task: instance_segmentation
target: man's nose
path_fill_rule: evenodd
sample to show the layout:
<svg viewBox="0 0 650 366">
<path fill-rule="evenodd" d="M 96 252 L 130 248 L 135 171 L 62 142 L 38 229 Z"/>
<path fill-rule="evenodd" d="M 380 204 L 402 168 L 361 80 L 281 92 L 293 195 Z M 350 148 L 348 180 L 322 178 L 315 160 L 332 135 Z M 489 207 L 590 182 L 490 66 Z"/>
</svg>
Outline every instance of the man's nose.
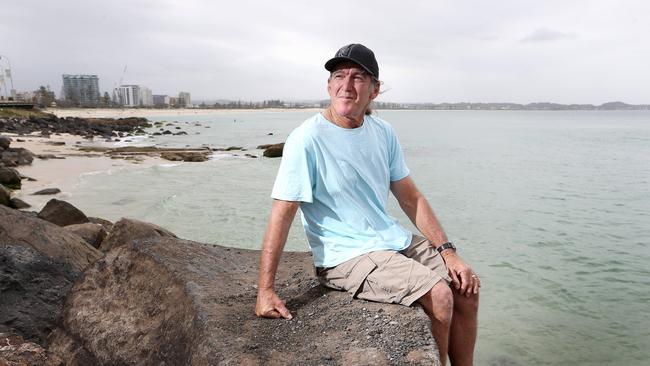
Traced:
<svg viewBox="0 0 650 366">
<path fill-rule="evenodd" d="M 345 78 L 343 81 L 343 86 L 347 89 L 353 89 L 354 81 L 353 77 L 349 75 L 345 77 Z"/>
</svg>

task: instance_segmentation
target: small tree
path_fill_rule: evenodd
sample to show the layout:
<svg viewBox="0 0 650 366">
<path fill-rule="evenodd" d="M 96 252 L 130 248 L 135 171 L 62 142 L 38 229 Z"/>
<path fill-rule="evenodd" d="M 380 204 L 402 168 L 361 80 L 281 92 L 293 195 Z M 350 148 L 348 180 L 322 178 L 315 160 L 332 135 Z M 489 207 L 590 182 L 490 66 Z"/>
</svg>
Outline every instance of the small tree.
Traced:
<svg viewBox="0 0 650 366">
<path fill-rule="evenodd" d="M 38 90 L 35 93 L 35 103 L 40 107 L 47 107 L 51 106 L 54 101 L 56 100 L 54 92 L 50 90 L 50 87 L 40 86 Z"/>
</svg>

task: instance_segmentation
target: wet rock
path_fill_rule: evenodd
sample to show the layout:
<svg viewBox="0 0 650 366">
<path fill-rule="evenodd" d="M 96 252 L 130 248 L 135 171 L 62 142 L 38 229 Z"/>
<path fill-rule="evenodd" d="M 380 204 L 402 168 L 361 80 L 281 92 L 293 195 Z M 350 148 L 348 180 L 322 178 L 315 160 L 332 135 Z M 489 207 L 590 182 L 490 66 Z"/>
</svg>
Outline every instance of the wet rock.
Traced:
<svg viewBox="0 0 650 366">
<path fill-rule="evenodd" d="M 173 134 L 172 132 L 168 130 L 165 130 L 161 133 L 164 135 L 169 135 Z"/>
<path fill-rule="evenodd" d="M 160 157 L 167 160 L 174 161 L 197 162 L 203 162 L 209 160 L 209 156 L 212 152 L 205 150 L 207 151 L 164 151 L 160 153 Z"/>
<path fill-rule="evenodd" d="M 280 144 L 264 145 L 260 145 L 265 147 L 257 147 L 265 149 L 263 153 L 263 156 L 271 158 L 280 157 L 282 156 L 283 151 L 284 143 L 278 143 Z"/>
<path fill-rule="evenodd" d="M 68 263 L 77 270 L 82 270 L 100 257 L 102 253 L 89 245 L 81 238 L 54 224 L 36 217 L 33 213 L 25 212 L 9 208 L 4 206 L 0 206 L 0 244 L 21 245 L 37 250 L 53 260 L 64 263 Z"/>
<path fill-rule="evenodd" d="M 41 190 L 40 190 L 34 193 L 31 194 L 33 195 L 50 195 L 57 194 L 61 192 L 61 190 L 57 188 L 49 188 Z"/>
<path fill-rule="evenodd" d="M 65 263 L 58 262 L 31 248 L 19 245 L 0 245 L 0 290 L 2 294 L 0 298 L 0 332 L 15 332 L 29 340 L 44 344 L 48 335 L 55 326 L 55 322 L 63 307 L 64 300 L 74 281 L 81 272 Z"/>
<path fill-rule="evenodd" d="M 44 349 L 43 347 L 35 343 L 26 341 L 20 336 L 8 333 L 0 333 L 0 365 L 5 366 L 65 366 L 61 358 Z"/>
<path fill-rule="evenodd" d="M 109 235 L 104 239 L 99 247 L 101 251 L 106 252 L 112 249 L 129 243 L 135 240 L 141 240 L 162 237 L 171 237 L 176 238 L 177 236 L 173 233 L 159 226 L 149 223 L 133 219 L 126 218 L 122 218 L 113 225 Z"/>
<path fill-rule="evenodd" d="M 0 167 L 0 183 L 8 188 L 13 189 L 21 189 L 21 176 L 19 172 L 15 169 L 6 167 Z"/>
<path fill-rule="evenodd" d="M 83 239 L 89 244 L 95 248 L 99 248 L 102 242 L 107 236 L 107 232 L 101 224 L 96 224 L 91 222 L 87 222 L 87 223 L 68 225 L 63 228 L 77 235 Z"/>
<path fill-rule="evenodd" d="M 38 217 L 42 219 L 60 226 L 66 226 L 76 224 L 88 223 L 89 221 L 85 214 L 68 202 L 55 199 L 50 199 L 38 214 Z"/>
<path fill-rule="evenodd" d="M 95 359 L 99 365 L 130 364 L 191 364 L 198 365 L 227 364 L 272 364 L 285 365 L 348 364 L 346 360 L 369 364 L 407 365 L 406 356 L 413 350 L 425 349 L 435 355 L 436 350 L 429 328 L 429 320 L 420 308 L 373 303 L 351 299 L 349 294 L 325 289 L 313 278 L 312 257 L 307 253 L 284 253 L 276 279 L 278 292 L 294 315 L 292 320 L 259 319 L 254 315 L 255 289 L 259 251 L 226 248 L 167 237 L 145 240 L 136 240 L 112 250 L 84 272 L 84 276 L 77 281 L 66 300 L 60 325 L 51 336 L 50 350 L 64 356 L 68 364 L 79 364 L 81 359 Z M 396 320 L 399 325 L 388 325 L 387 320 Z"/>
</svg>

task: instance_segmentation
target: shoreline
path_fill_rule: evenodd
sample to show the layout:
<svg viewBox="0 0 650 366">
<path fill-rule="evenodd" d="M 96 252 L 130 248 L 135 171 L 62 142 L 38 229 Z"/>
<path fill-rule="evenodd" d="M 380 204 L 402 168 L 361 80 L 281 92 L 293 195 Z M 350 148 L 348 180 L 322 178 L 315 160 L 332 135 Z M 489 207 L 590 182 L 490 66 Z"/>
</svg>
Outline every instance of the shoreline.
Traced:
<svg viewBox="0 0 650 366">
<path fill-rule="evenodd" d="M 14 168 L 22 175 L 36 180 L 23 179 L 21 189 L 15 190 L 13 196 L 22 200 L 31 205 L 30 210 L 40 210 L 51 198 L 64 199 L 69 197 L 71 192 L 79 183 L 82 175 L 125 169 L 141 169 L 163 164 L 176 163 L 154 156 L 140 155 L 131 160 L 123 159 L 114 159 L 100 152 L 89 152 L 81 151 L 78 147 L 87 146 L 88 140 L 82 137 L 68 134 L 52 135 L 48 138 L 40 135 L 25 135 L 21 136 L 3 133 L 12 139 L 11 147 L 27 149 L 35 155 L 33 162 L 29 165 L 21 165 Z M 33 193 L 45 188 L 58 188 L 62 192 L 52 195 L 33 195 Z M 50 156 L 44 159 L 37 156 Z"/>
<path fill-rule="evenodd" d="M 89 118 L 115 118 L 138 117 L 177 116 L 208 115 L 212 115 L 238 113 L 254 113 L 258 112 L 275 113 L 285 113 L 297 111 L 320 111 L 323 109 L 317 108 L 291 109 L 272 108 L 268 109 L 167 109 L 145 108 L 123 108 L 125 109 L 111 108 L 46 108 L 43 112 L 53 114 L 60 118 L 70 117 Z"/>
</svg>

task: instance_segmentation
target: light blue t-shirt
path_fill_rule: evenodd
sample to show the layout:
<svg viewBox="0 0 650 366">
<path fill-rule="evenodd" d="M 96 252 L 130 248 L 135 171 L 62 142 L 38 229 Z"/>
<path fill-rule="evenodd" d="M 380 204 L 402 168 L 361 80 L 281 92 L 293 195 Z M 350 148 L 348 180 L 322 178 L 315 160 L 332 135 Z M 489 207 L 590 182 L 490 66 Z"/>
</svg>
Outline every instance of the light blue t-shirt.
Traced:
<svg viewBox="0 0 650 366">
<path fill-rule="evenodd" d="M 301 202 L 302 221 L 314 258 L 315 265 L 319 267 L 332 267 L 364 253 L 380 250 L 403 250 L 410 244 L 412 234 L 386 213 L 386 205 L 390 189 L 390 182 L 402 179 L 409 175 L 398 140 L 391 126 L 384 121 L 373 116 L 365 116 L 362 126 L 354 129 L 342 128 L 328 121 L 319 113 L 304 122 L 289 135 L 285 144 L 281 163 L 271 195 L 275 199 Z"/>
</svg>

